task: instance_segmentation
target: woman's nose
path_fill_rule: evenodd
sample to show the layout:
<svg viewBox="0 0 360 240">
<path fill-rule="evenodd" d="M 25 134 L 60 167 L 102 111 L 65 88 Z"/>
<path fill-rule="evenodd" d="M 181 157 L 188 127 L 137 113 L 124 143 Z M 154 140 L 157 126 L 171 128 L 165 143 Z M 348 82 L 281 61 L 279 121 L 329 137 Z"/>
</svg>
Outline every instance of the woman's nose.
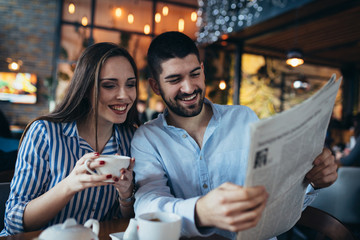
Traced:
<svg viewBox="0 0 360 240">
<path fill-rule="evenodd" d="M 126 88 L 121 87 L 121 89 L 120 87 L 117 93 L 117 99 L 123 99 L 127 97 L 128 95 L 125 89 Z"/>
</svg>

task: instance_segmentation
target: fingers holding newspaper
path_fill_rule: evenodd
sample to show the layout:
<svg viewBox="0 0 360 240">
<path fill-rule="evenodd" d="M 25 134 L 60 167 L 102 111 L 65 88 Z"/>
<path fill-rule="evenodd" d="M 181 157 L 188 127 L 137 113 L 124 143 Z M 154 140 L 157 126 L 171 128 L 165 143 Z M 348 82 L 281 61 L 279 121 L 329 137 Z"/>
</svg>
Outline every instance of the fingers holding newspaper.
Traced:
<svg viewBox="0 0 360 240">
<path fill-rule="evenodd" d="M 335 161 L 335 159 L 330 150 L 326 148 L 324 148 L 322 152 L 319 156 L 317 156 L 313 163 L 314 167 L 306 174 L 306 178 L 312 185 L 315 189 L 327 187 L 329 186 L 336 181 L 337 177 L 337 165 Z"/>
<path fill-rule="evenodd" d="M 224 183 L 201 198 L 197 201 L 195 209 L 196 222 L 198 227 L 208 227 L 213 226 L 235 232 L 247 229 L 256 226 L 265 207 L 268 198 L 268 194 L 263 186 L 259 186 L 246 188 L 230 183 Z"/>
</svg>

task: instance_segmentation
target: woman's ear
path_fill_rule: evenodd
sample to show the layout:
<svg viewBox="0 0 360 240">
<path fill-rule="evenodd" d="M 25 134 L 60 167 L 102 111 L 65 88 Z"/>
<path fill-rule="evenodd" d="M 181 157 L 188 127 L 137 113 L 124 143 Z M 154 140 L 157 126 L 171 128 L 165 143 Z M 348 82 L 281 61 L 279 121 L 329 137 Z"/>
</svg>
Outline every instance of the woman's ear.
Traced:
<svg viewBox="0 0 360 240">
<path fill-rule="evenodd" d="M 152 78 L 148 78 L 149 83 L 151 87 L 155 94 L 160 95 L 159 85 L 157 81 L 156 80 Z"/>
</svg>

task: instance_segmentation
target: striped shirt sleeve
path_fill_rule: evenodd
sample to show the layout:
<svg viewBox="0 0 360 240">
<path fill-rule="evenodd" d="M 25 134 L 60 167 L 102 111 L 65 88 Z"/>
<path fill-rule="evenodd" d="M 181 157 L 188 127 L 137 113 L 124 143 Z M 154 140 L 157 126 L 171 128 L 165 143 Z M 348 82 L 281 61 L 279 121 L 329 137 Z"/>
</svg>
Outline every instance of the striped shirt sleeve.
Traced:
<svg viewBox="0 0 360 240">
<path fill-rule="evenodd" d="M 49 150 L 47 135 L 45 127 L 41 121 L 36 121 L 30 127 L 20 147 L 16 164 L 14 176 L 11 185 L 11 190 L 9 198 L 6 204 L 6 209 L 4 222 L 5 230 L 8 234 L 13 234 L 23 232 L 23 216 L 24 210 L 29 201 L 43 194 L 43 190 L 48 181 L 48 148 Z"/>
</svg>

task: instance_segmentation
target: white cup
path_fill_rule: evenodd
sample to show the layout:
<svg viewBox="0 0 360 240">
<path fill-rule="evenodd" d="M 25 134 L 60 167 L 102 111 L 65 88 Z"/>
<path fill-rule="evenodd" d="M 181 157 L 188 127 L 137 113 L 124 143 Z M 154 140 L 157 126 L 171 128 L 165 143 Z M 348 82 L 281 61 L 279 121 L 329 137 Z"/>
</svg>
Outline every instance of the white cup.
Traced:
<svg viewBox="0 0 360 240">
<path fill-rule="evenodd" d="M 147 213 L 141 215 L 137 217 L 138 239 L 141 240 L 178 240 L 180 237 L 182 220 L 180 216 L 173 213 L 163 212 L 153 212 Z"/>
<path fill-rule="evenodd" d="M 107 175 L 111 174 L 114 177 L 118 177 L 118 179 L 121 175 L 120 170 L 123 168 L 127 169 L 130 163 L 130 157 L 126 156 L 114 155 L 100 155 L 98 158 L 94 159 L 87 159 L 85 162 L 85 166 L 88 172 L 94 175 L 103 175 L 103 174 Z M 96 168 L 96 172 L 89 168 L 89 162 L 91 162 L 92 161 L 105 161 L 105 164 Z M 112 181 L 114 180 L 110 179 L 104 181 L 108 182 L 114 182 Z"/>
</svg>

